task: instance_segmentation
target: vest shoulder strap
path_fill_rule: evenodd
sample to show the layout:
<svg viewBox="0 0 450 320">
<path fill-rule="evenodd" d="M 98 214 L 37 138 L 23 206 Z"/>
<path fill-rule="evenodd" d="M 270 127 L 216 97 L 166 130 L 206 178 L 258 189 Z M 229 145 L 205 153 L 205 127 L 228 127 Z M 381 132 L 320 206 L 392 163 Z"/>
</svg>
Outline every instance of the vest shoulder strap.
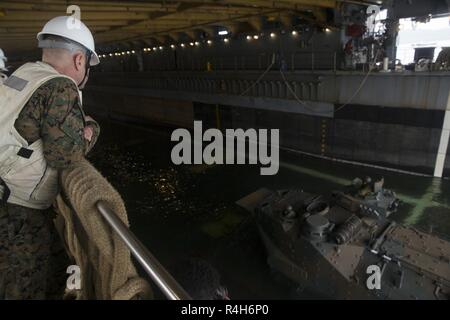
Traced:
<svg viewBox="0 0 450 320">
<path fill-rule="evenodd" d="M 8 77 L 7 83 L 11 82 L 12 85 L 5 84 L 8 86 L 19 91 L 26 89 L 33 92 L 38 89 L 41 85 L 50 80 L 54 78 L 65 78 L 76 84 L 74 80 L 68 77 L 57 72 L 54 68 L 47 64 L 42 62 L 37 62 L 33 63 L 27 63 L 15 71 L 11 76 L 11 81 Z"/>
<path fill-rule="evenodd" d="M 6 93 L 9 100 L 5 102 L 5 106 L 13 117 L 17 117 L 27 102 L 38 88 L 47 82 L 55 78 L 65 78 L 73 82 L 77 86 L 74 80 L 57 72 L 54 68 L 47 64 L 40 62 L 33 63 L 27 63 L 15 71 L 3 84 L 3 89 Z"/>
</svg>

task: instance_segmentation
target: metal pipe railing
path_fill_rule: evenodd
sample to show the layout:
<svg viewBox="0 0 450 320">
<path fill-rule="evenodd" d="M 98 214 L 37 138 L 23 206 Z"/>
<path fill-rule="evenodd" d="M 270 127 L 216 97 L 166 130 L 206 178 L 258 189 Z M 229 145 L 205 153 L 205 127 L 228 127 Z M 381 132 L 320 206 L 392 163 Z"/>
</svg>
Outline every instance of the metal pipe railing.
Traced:
<svg viewBox="0 0 450 320">
<path fill-rule="evenodd" d="M 106 202 L 102 201 L 98 201 L 96 205 L 100 213 L 111 227 L 124 242 L 131 252 L 132 254 L 163 293 L 169 300 L 193 300 L 186 292 L 167 271 L 148 250 L 129 229 L 108 206 Z"/>
</svg>

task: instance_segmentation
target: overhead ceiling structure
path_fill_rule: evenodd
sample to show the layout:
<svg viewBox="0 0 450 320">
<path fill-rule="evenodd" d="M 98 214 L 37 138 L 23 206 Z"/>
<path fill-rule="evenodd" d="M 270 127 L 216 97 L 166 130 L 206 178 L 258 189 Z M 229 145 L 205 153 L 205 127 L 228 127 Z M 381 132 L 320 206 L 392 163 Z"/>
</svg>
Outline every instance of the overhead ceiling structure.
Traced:
<svg viewBox="0 0 450 320">
<path fill-rule="evenodd" d="M 262 26 L 262 19 L 277 20 L 286 25 L 294 16 L 301 17 L 312 23 L 326 24 L 326 10 L 337 8 L 343 3 L 370 4 L 370 1 L 342 0 L 283 0 L 279 1 L 259 0 L 171 0 L 159 1 L 145 0 L 126 1 L 98 0 L 94 1 L 38 0 L 0 0 L 0 45 L 10 56 L 27 54 L 36 50 L 36 34 L 50 18 L 61 15 L 66 15 L 68 6 L 73 4 L 79 6 L 81 10 L 81 18 L 93 31 L 99 50 L 111 48 L 111 46 L 133 47 L 141 45 L 143 46 L 155 43 L 163 44 L 176 41 L 182 37 L 195 38 L 199 32 L 211 34 L 216 27 L 225 27 L 232 31 L 236 31 L 244 24 L 259 30 Z"/>
</svg>

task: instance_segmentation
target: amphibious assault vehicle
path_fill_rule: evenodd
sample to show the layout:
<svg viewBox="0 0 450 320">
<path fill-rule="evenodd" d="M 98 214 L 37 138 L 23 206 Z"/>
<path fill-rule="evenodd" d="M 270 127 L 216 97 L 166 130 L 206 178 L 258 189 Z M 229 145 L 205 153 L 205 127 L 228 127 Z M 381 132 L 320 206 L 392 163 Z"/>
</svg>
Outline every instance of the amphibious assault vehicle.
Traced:
<svg viewBox="0 0 450 320">
<path fill-rule="evenodd" d="M 373 182 L 369 177 L 364 180 L 357 179 L 349 186 L 326 197 L 296 190 L 271 191 L 263 188 L 238 201 L 239 205 L 255 215 L 261 237 L 268 254 L 268 264 L 304 288 L 316 292 L 322 296 L 334 299 L 450 299 L 450 242 L 435 235 L 428 234 L 411 227 L 399 225 L 388 219 L 389 215 L 396 211 L 399 204 L 395 192 L 383 188 L 383 180 Z"/>
</svg>

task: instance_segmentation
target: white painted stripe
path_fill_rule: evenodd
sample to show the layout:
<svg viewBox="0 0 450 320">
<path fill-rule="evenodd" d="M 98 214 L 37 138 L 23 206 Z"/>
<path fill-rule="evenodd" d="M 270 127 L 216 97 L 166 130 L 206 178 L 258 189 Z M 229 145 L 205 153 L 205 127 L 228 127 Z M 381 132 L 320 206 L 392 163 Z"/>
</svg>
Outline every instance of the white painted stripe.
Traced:
<svg viewBox="0 0 450 320">
<path fill-rule="evenodd" d="M 280 149 L 294 153 L 300 154 L 312 157 L 326 160 L 336 162 L 353 165 L 372 168 L 377 169 L 393 172 L 409 175 L 417 176 L 422 177 L 433 177 L 429 174 L 426 174 L 415 172 L 404 170 L 393 168 L 365 163 L 361 162 L 354 161 L 341 159 L 325 156 L 315 154 L 302 151 L 284 147 L 280 147 Z"/>
<path fill-rule="evenodd" d="M 441 135 L 441 141 L 439 147 L 438 153 L 441 154 L 446 154 L 448 146 L 450 131 L 447 129 L 443 129 Z M 446 113 L 450 113 L 448 110 Z"/>
<path fill-rule="evenodd" d="M 442 154 L 438 154 L 437 157 L 435 166 L 434 177 L 442 178 L 444 166 L 445 164 L 446 156 Z"/>
<path fill-rule="evenodd" d="M 450 102 L 449 100 L 449 104 L 446 111 L 444 120 L 443 129 L 450 130 Z M 450 101 L 450 96 L 449 99 Z"/>
<path fill-rule="evenodd" d="M 447 108 L 444 119 L 441 136 L 435 167 L 434 176 L 440 178 L 442 177 L 445 164 L 449 141 L 450 135 L 450 112 L 449 108 Z"/>
</svg>

